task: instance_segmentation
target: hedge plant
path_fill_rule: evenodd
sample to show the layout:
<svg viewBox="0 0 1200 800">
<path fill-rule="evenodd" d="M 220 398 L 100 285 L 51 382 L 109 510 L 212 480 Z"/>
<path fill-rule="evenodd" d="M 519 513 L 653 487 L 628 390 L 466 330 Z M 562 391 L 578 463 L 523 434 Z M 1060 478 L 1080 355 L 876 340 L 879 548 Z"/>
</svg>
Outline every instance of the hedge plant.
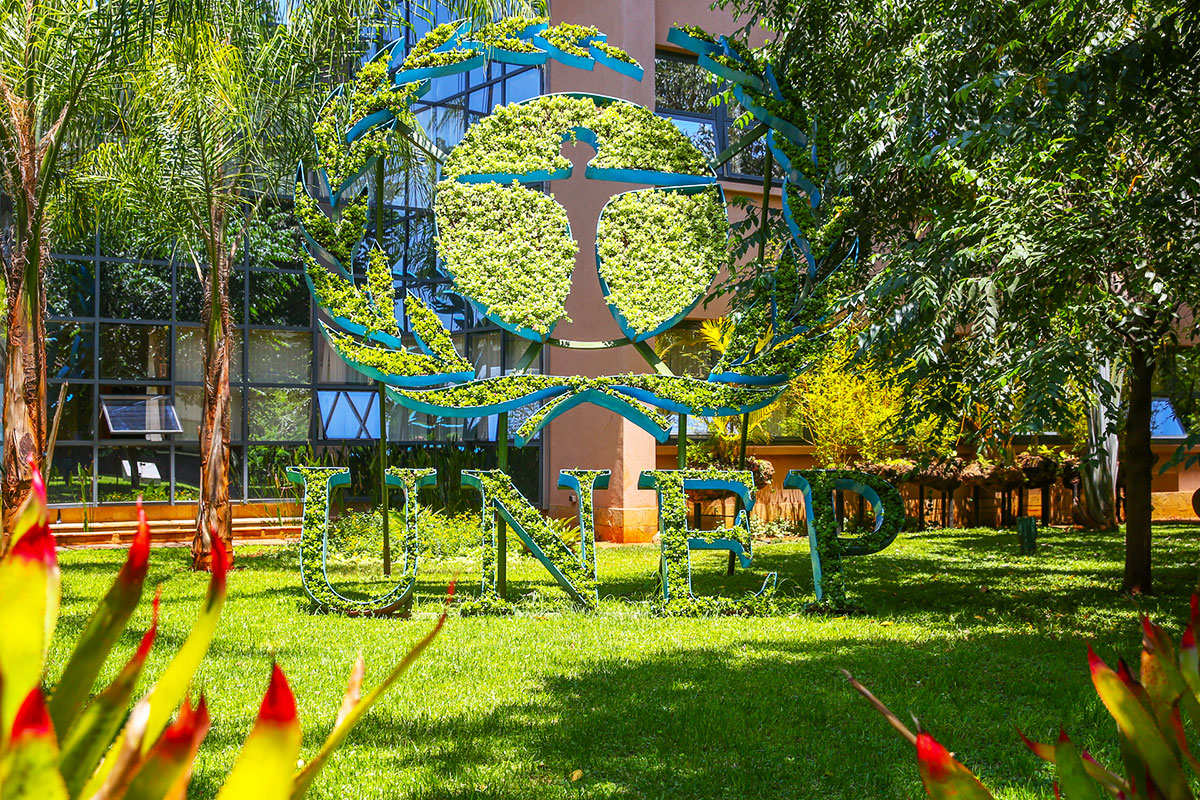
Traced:
<svg viewBox="0 0 1200 800">
<path fill-rule="evenodd" d="M 578 246 L 571 236 L 566 210 L 552 196 L 513 184 L 505 187 L 495 183 L 467 184 L 443 181 L 439 186 L 434 206 L 438 227 L 436 244 L 447 272 L 453 277 L 457 289 L 502 323 L 546 336 L 563 315 Z"/>
<path fill-rule="evenodd" d="M 505 553 L 498 553 L 496 535 L 496 510 L 509 522 L 536 558 L 547 568 L 573 600 L 586 610 L 594 610 L 599 600 L 594 564 L 589 566 L 584 554 L 594 546 L 594 527 L 580 527 L 581 553 L 575 553 L 559 535 L 555 528 L 516 488 L 510 476 L 499 470 L 463 470 L 463 484 L 476 487 L 482 496 L 481 526 L 483 535 L 484 565 L 481 588 L 481 598 L 486 597 L 491 601 L 498 600 L 496 578 L 496 559 L 505 557 Z"/>
<path fill-rule="evenodd" d="M 377 306 L 368 295 L 353 283 L 340 275 L 322 266 L 310 256 L 304 259 L 308 279 L 314 296 L 319 304 L 337 318 L 347 320 L 363 329 L 366 335 L 380 333 L 399 338 L 400 333 L 392 305 Z M 384 265 L 390 282 L 390 265 Z"/>
<path fill-rule="evenodd" d="M 639 62 L 623 50 L 604 41 L 592 41 L 589 45 L 599 50 L 609 57 L 634 65 L 640 66 Z"/>
<path fill-rule="evenodd" d="M 550 27 L 538 35 L 552 46 L 565 53 L 581 57 L 590 57 L 589 51 L 582 45 L 587 44 L 600 35 L 596 27 L 564 23 Z"/>
<path fill-rule="evenodd" d="M 837 608 L 846 607 L 848 601 L 841 561 L 843 556 L 869 555 L 881 551 L 892 543 L 904 525 L 905 513 L 903 499 L 896 488 L 878 476 L 852 470 L 791 470 L 785 478 L 784 487 L 803 490 L 805 499 L 806 519 L 811 544 L 815 587 L 818 602 Z M 879 504 L 875 509 L 876 517 L 874 528 L 855 537 L 839 537 L 836 511 L 832 498 L 834 490 L 858 491 L 859 484 L 877 493 Z"/>
<path fill-rule="evenodd" d="M 752 544 L 748 516 L 754 504 L 754 478 L 748 471 L 717 469 L 694 470 L 649 470 L 641 472 L 639 488 L 656 490 L 659 509 L 659 530 L 661 539 L 663 600 L 672 613 L 681 613 L 683 608 L 697 599 L 692 593 L 690 555 L 693 546 L 702 545 L 727 545 L 729 550 L 737 554 L 743 568 L 749 567 L 752 560 Z M 730 491 L 745 490 L 746 508 L 739 512 L 733 527 L 709 531 L 689 530 L 687 523 L 688 511 L 687 487 L 701 482 L 716 483 Z"/>
<path fill-rule="evenodd" d="M 350 469 L 343 467 L 288 467 L 287 474 L 289 479 L 304 486 L 302 529 L 300 545 L 300 561 L 302 584 L 309 597 L 321 608 L 352 614 L 384 614 L 403 609 L 410 603 L 418 566 L 418 489 L 436 483 L 436 470 L 429 468 L 405 469 L 388 467 L 386 480 L 388 485 L 404 489 L 404 529 L 400 551 L 400 579 L 395 587 L 385 595 L 361 600 L 344 597 L 331 585 L 327 572 L 329 536 L 329 506 L 333 488 L 349 483 Z"/>
<path fill-rule="evenodd" d="M 528 101 L 501 107 L 472 127 L 450 155 L 443 169 L 445 178 L 491 174 L 520 175 L 541 170 L 555 171 L 568 169 L 570 162 L 560 151 L 563 142 L 576 142 L 576 128 L 588 129 L 595 135 L 597 156 L 590 162 L 594 167 L 704 176 L 711 176 L 711 171 L 703 154 L 669 119 L 658 116 L 648 109 L 625 101 L 605 101 L 586 96 L 548 95 Z"/>
<path fill-rule="evenodd" d="M 630 328 L 638 334 L 651 334 L 696 303 L 726 260 L 728 223 L 719 189 L 715 186 L 694 194 L 654 189 L 623 193 L 608 203 L 600 219 L 597 235 L 598 270 L 608 290 L 606 301 L 621 314 Z"/>
</svg>

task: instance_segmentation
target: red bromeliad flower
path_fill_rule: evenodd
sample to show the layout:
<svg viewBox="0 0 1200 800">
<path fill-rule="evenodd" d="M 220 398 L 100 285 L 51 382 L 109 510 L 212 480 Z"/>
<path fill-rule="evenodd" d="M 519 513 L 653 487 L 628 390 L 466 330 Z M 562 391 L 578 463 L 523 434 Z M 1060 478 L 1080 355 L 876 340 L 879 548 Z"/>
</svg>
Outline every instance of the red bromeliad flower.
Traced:
<svg viewBox="0 0 1200 800">
<path fill-rule="evenodd" d="M 286 678 L 279 665 L 277 661 L 273 665 L 271 679 L 260 708 L 259 719 L 262 722 L 284 725 L 293 723 L 297 718 L 297 710 L 294 697 Z"/>
<path fill-rule="evenodd" d="M 157 589 L 152 606 L 152 619 L 150 627 L 145 632 L 131 661 L 135 661 L 144 662 L 149 654 L 156 636 L 159 617 L 159 612 L 162 589 L 161 584 Z"/>
<path fill-rule="evenodd" d="M 215 527 L 210 527 L 210 536 L 212 543 L 211 564 L 210 569 L 214 574 L 216 581 L 220 587 L 224 587 L 228 570 L 232 565 L 232 556 L 223 540 L 219 535 Z"/>
<path fill-rule="evenodd" d="M 13 544 L 10 552 L 13 557 L 17 557 L 51 567 L 56 565 L 55 539 L 47 524 L 41 523 L 35 525 L 31 528 Z"/>
<path fill-rule="evenodd" d="M 197 704 L 193 709 L 190 701 L 190 697 L 186 697 L 175 720 L 166 729 L 156 746 L 163 748 L 165 755 L 188 753 L 195 745 L 198 739 L 202 739 L 209 729 L 210 719 L 205 697 L 202 693 Z"/>
<path fill-rule="evenodd" d="M 143 505 L 142 498 L 139 496 L 137 503 L 138 520 L 137 529 L 126 560 L 117 578 L 127 584 L 139 584 L 144 580 L 147 573 L 150 549 L 150 530 Z"/>
<path fill-rule="evenodd" d="M 13 722 L 11 734 L 14 741 L 23 736 L 33 736 L 38 737 L 53 736 L 53 727 L 41 688 L 36 686 L 26 697 L 19 708 Z"/>
<path fill-rule="evenodd" d="M 950 753 L 930 734 L 923 732 L 917 735 L 916 748 L 919 765 L 922 773 L 931 780 L 938 783 L 945 781 L 951 773 L 954 760 Z"/>
</svg>

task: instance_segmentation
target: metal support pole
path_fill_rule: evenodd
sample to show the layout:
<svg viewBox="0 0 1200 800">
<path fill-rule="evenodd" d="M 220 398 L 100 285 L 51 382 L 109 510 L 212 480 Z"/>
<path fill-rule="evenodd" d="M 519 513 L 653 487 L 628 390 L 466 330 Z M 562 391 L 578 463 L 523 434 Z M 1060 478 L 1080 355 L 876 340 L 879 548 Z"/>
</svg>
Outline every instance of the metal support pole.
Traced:
<svg viewBox="0 0 1200 800">
<path fill-rule="evenodd" d="M 679 414 L 678 423 L 677 446 L 677 468 L 680 470 L 686 470 L 687 432 L 688 414 Z"/>
<path fill-rule="evenodd" d="M 379 443 L 378 447 L 379 469 L 379 488 L 383 544 L 383 576 L 391 577 L 390 517 L 389 494 L 387 484 L 387 425 L 385 384 L 379 380 L 378 385 Z M 384 200 L 386 169 L 386 160 L 382 156 L 377 158 L 375 180 L 375 238 L 377 246 L 385 253 L 384 239 Z"/>
<path fill-rule="evenodd" d="M 383 543 L 383 575 L 388 578 L 391 574 L 390 515 L 389 493 L 386 480 L 388 463 L 387 452 L 387 424 L 385 384 L 379 380 L 378 386 L 379 420 L 379 444 L 378 448 L 379 468 L 379 485 Z"/>
<path fill-rule="evenodd" d="M 765 265 L 768 213 L 772 183 L 771 174 L 773 167 L 773 154 L 768 146 L 765 153 L 762 190 L 760 201 L 760 240 L 758 254 L 759 270 L 763 269 Z M 741 417 L 738 469 L 744 471 L 746 468 L 749 413 L 743 413 Z M 728 554 L 726 572 L 727 576 L 732 576 L 735 572 L 737 563 L 735 555 L 731 550 Z M 738 513 L 743 510 L 740 498 L 735 498 L 735 525 Z M 746 525 L 750 524 L 749 517 Z"/>
<path fill-rule="evenodd" d="M 506 574 L 507 544 L 507 532 L 506 523 L 496 510 L 497 540 L 497 566 L 496 581 L 498 596 L 503 600 L 507 600 Z M 498 466 L 501 471 L 507 472 L 508 464 L 508 416 L 506 412 L 498 414 L 497 427 L 498 457 Z"/>
</svg>

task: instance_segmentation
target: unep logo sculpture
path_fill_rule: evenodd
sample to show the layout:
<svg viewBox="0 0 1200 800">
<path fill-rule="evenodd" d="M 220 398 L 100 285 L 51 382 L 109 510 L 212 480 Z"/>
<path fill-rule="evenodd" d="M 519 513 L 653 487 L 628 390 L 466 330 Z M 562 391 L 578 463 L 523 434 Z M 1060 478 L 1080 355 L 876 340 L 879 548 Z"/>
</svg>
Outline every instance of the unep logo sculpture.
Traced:
<svg viewBox="0 0 1200 800">
<path fill-rule="evenodd" d="M 763 408 L 776 398 L 805 354 L 805 331 L 820 324 L 832 245 L 840 235 L 839 214 L 824 214 L 816 173 L 818 153 L 798 127 L 774 113 L 782 96 L 768 68 L 763 76 L 729 44 L 672 29 L 671 40 L 698 53 L 704 66 L 736 84 L 738 99 L 760 120 L 755 129 L 785 168 L 784 213 L 794 237 L 769 278 L 768 299 L 736 312 L 733 342 L 705 381 L 672 374 L 646 342 L 681 321 L 704 296 L 727 257 L 728 219 L 713 165 L 671 122 L 625 100 L 590 94 L 548 95 L 501 107 L 475 125 L 448 155 L 421 134 L 410 108 L 435 79 L 493 62 L 540 64 L 550 59 L 588 70 L 598 63 L 640 80 L 643 68 L 594 29 L 514 17 L 476 29 L 465 22 L 442 24 L 404 54 L 398 41 L 378 54 L 350 85 L 335 92 L 318 114 L 315 131 L 320 201 L 310 193 L 303 166 L 297 170 L 296 206 L 308 252 L 308 284 L 326 318 L 321 330 L 348 365 L 387 386 L 389 395 L 404 407 L 442 417 L 482 417 L 538 405 L 514 433 L 518 447 L 567 409 L 587 402 L 609 408 L 664 441 L 672 430 L 669 414 L 736 415 Z M 355 285 L 351 260 L 367 228 L 366 178 L 399 141 L 441 166 L 434 205 L 438 254 L 457 291 L 494 324 L 529 342 L 515 372 L 479 380 L 437 315 L 415 294 L 403 299 L 403 314 L 397 314 L 391 262 L 377 244 L 366 248 L 366 285 Z M 665 599 L 690 600 L 690 549 L 729 549 L 748 567 L 752 556 L 749 522 L 754 486 L 748 472 L 710 471 L 645 471 L 639 485 L 659 493 Z M 597 603 L 591 491 L 607 486 L 608 471 L 564 470 L 558 485 L 577 491 L 582 542 L 574 552 L 518 492 L 506 474 L 497 471 L 463 471 L 463 481 L 483 494 L 484 602 L 495 599 L 495 509 L 575 600 L 587 608 Z M 552 336 L 565 311 L 578 249 L 565 211 L 550 194 L 528 187 L 570 177 L 573 165 L 559 152 L 566 141 L 588 143 L 596 152 L 586 166 L 586 178 L 647 185 L 609 198 L 597 224 L 595 263 L 605 301 L 623 336 L 611 341 L 570 341 Z M 416 489 L 437 480 L 430 470 L 388 469 L 387 482 L 405 493 L 404 569 L 398 587 L 386 597 L 359 602 L 336 593 L 324 573 L 329 493 L 350 478 L 345 469 L 296 467 L 288 474 L 306 487 L 301 566 L 306 588 L 321 605 L 361 612 L 389 611 L 409 600 L 417 567 Z M 904 517 L 897 493 L 887 484 L 865 476 L 828 478 L 796 473 L 785 484 L 806 491 L 817 599 L 841 600 L 837 556 L 856 552 L 834 533 L 817 533 L 811 490 L 853 489 L 864 494 L 875 508 L 876 528 L 856 545 L 859 552 L 873 552 L 891 541 Z M 654 371 L 594 378 L 528 373 L 544 346 L 575 348 L 635 347 Z M 730 529 L 699 532 L 686 528 L 687 489 L 718 489 L 737 493 L 744 509 Z M 415 351 L 405 346 L 406 333 L 417 342 Z"/>
</svg>

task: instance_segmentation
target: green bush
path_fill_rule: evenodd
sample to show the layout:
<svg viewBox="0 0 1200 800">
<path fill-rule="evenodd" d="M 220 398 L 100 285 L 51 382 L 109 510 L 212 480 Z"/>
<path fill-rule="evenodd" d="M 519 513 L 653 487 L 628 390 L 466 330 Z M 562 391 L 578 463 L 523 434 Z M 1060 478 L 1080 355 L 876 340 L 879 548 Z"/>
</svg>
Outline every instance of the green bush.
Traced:
<svg viewBox="0 0 1200 800">
<path fill-rule="evenodd" d="M 478 511 L 470 511 L 452 515 L 421 507 L 418 519 L 419 557 L 423 559 L 444 560 L 474 556 L 482 543 Z M 377 561 L 382 553 L 382 521 L 378 508 L 367 511 L 348 511 L 330 523 L 329 553 L 332 561 L 351 564 Z M 400 509 L 392 508 L 390 512 L 389 532 L 394 553 L 400 547 L 403 540 L 404 521 Z"/>
</svg>

